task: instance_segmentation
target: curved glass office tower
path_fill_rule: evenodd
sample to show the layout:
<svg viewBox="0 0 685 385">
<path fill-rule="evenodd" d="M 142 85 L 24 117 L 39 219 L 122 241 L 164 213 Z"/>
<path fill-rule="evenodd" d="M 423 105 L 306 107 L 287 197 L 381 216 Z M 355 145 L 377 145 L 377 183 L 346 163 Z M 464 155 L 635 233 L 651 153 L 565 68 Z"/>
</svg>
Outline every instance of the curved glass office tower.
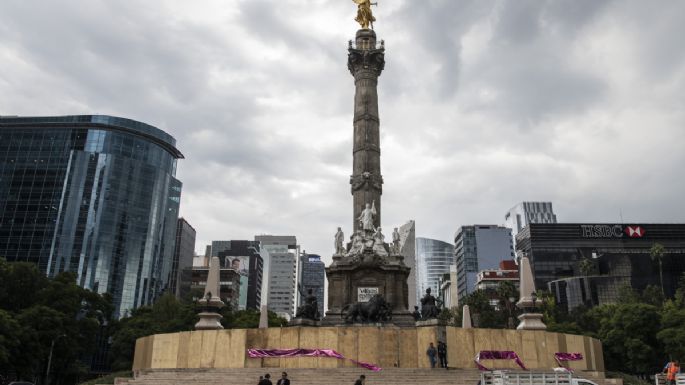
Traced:
<svg viewBox="0 0 685 385">
<path fill-rule="evenodd" d="M 440 279 L 445 273 L 449 273 L 449 266 L 454 264 L 454 247 L 452 244 L 438 240 L 418 237 L 416 239 L 416 265 L 417 271 L 416 275 L 417 279 L 416 289 L 417 301 L 420 308 L 420 300 L 425 294 L 425 290 L 430 287 L 433 295 L 437 297 L 439 294 L 439 283 Z"/>
<path fill-rule="evenodd" d="M 54 117 L 0 117 L 0 256 L 10 261 L 34 261 L 49 277 L 63 271 L 75 272 L 80 286 L 102 293 L 108 292 L 113 296 L 118 315 L 125 315 L 125 311 L 152 302 L 167 286 L 172 264 L 175 231 L 182 185 L 175 177 L 177 159 L 184 157 L 175 147 L 175 139 L 161 130 L 140 122 L 111 116 L 86 115 Z"/>
</svg>

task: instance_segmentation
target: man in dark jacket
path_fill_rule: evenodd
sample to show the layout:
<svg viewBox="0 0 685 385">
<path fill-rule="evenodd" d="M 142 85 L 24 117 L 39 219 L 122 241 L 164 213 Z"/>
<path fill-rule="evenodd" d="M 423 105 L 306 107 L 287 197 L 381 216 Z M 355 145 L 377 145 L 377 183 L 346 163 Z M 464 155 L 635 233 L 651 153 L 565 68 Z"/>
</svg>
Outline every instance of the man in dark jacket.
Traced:
<svg viewBox="0 0 685 385">
<path fill-rule="evenodd" d="M 270 374 L 266 373 L 268 374 L 265 374 L 263 379 L 260 381 L 259 381 L 258 385 L 273 385 L 270 379 Z"/>
<path fill-rule="evenodd" d="M 282 372 L 282 377 L 277 381 L 277 385 L 290 385 L 290 381 L 287 377 L 287 373 L 286 372 Z"/>
<path fill-rule="evenodd" d="M 439 341 L 437 347 L 439 362 L 440 367 L 443 368 L 447 369 L 447 361 L 446 357 L 447 355 L 447 350 L 445 342 Z"/>
<path fill-rule="evenodd" d="M 354 385 L 364 385 L 365 381 L 365 375 L 360 375 L 359 379 L 356 381 Z"/>
</svg>

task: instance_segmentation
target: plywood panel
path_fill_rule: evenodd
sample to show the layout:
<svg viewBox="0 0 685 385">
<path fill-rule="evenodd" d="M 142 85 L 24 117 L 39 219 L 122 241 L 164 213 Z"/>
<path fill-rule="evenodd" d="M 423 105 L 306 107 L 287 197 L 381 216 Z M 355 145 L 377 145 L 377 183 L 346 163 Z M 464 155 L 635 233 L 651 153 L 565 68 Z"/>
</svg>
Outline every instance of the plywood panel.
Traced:
<svg viewBox="0 0 685 385">
<path fill-rule="evenodd" d="M 332 327 L 322 327 L 318 328 L 319 334 L 319 338 L 320 348 L 327 349 L 332 349 L 338 351 L 338 328 Z M 318 368 L 337 368 L 339 364 L 338 360 L 334 358 L 318 358 Z"/>
<path fill-rule="evenodd" d="M 301 327 L 288 327 L 282 329 L 281 334 L 281 343 L 284 349 L 292 349 L 300 347 L 299 338 L 300 331 Z M 295 358 L 290 358 L 286 359 L 281 359 L 281 366 L 285 368 L 294 368 L 298 367 L 298 360 Z"/>
<path fill-rule="evenodd" d="M 375 327 L 368 326 L 359 328 L 358 341 L 358 356 L 357 360 L 363 362 L 378 365 L 382 356 L 380 351 L 381 347 L 380 337 L 381 339 L 380 327 Z"/>
<path fill-rule="evenodd" d="M 202 349 L 200 361 L 200 368 L 210 368 L 214 367 L 214 364 L 216 355 L 216 351 L 217 330 L 208 330 L 202 332 Z"/>
<path fill-rule="evenodd" d="M 397 367 L 399 363 L 399 328 L 391 327 L 387 327 L 380 329 L 379 350 L 379 365 L 383 368 L 388 368 Z"/>
<path fill-rule="evenodd" d="M 301 348 L 310 349 L 314 349 L 319 347 L 319 333 L 318 328 L 304 327 L 300 329 L 300 342 Z M 318 367 L 318 358 L 312 357 L 300 357 L 298 358 L 294 358 L 298 363 L 299 367 L 304 368 L 314 368 Z"/>
<path fill-rule="evenodd" d="M 214 368 L 225 368 L 236 367 L 231 365 L 231 349 L 233 348 L 231 342 L 231 330 L 222 330 L 217 333 L 216 338 L 216 343 Z"/>
<path fill-rule="evenodd" d="M 450 367 L 465 368 L 476 368 L 473 362 L 476 352 L 474 346 L 474 342 L 473 329 L 465 329 L 454 327 L 447 327 L 447 336 L 448 364 Z"/>
<path fill-rule="evenodd" d="M 200 368 L 202 352 L 202 333 L 203 332 L 199 331 L 190 332 L 188 364 L 188 368 Z"/>
<path fill-rule="evenodd" d="M 357 360 L 358 358 L 358 340 L 359 328 L 355 327 L 339 327 L 339 337 L 338 344 L 340 353 L 347 358 Z M 355 367 L 357 366 L 348 360 L 342 361 L 342 365 L 346 367 Z"/>
<path fill-rule="evenodd" d="M 531 369 L 537 368 L 538 358 L 538 354 L 537 345 L 535 337 L 535 332 L 531 331 L 519 331 L 521 334 L 521 338 L 522 346 L 521 350 L 518 354 L 526 366 Z"/>
<path fill-rule="evenodd" d="M 265 335 L 266 342 L 265 344 L 265 348 L 270 349 L 282 349 L 281 338 L 281 328 L 268 328 L 264 329 L 261 329 Z M 281 359 L 275 358 L 265 358 L 263 361 L 263 366 L 266 367 L 276 368 L 280 367 Z"/>
<path fill-rule="evenodd" d="M 151 362 L 152 368 L 158 368 L 162 369 L 167 368 L 175 368 L 177 365 L 177 357 L 179 341 L 179 334 L 174 333 L 172 334 L 163 334 L 154 336 L 155 343 L 157 347 L 152 353 L 152 357 Z"/>
<path fill-rule="evenodd" d="M 417 332 L 416 328 L 402 328 L 399 333 L 400 337 L 400 354 L 399 352 L 400 367 L 405 368 L 416 368 L 418 364 L 416 344 L 417 346 Z"/>
<path fill-rule="evenodd" d="M 433 343 L 437 350 L 437 342 L 438 338 L 437 333 L 437 327 L 429 326 L 431 327 L 417 327 L 417 343 L 416 347 L 417 355 L 418 367 L 423 368 L 430 368 L 430 362 L 426 352 L 428 349 L 430 343 Z"/>
<path fill-rule="evenodd" d="M 263 349 L 266 343 L 265 333 L 262 332 L 263 329 L 245 329 L 246 333 L 246 348 Z M 263 367 L 263 359 L 259 358 L 252 358 L 246 357 L 245 367 L 250 368 L 254 368 Z"/>
<path fill-rule="evenodd" d="M 188 364 L 190 349 L 190 338 L 191 332 L 182 332 L 178 333 L 179 337 L 179 343 L 177 355 L 177 368 L 188 368 Z"/>
<path fill-rule="evenodd" d="M 231 347 L 229 355 L 230 355 L 229 364 L 231 368 L 240 368 L 247 367 L 247 360 L 250 360 L 247 357 L 247 329 L 234 329 L 230 331 L 230 339 Z"/>
<path fill-rule="evenodd" d="M 565 335 L 566 342 L 567 344 L 568 352 L 573 353 L 582 353 L 586 358 L 587 356 L 585 350 L 584 337 L 576 335 Z M 569 367 L 575 370 L 583 370 L 587 365 L 584 361 L 572 361 L 567 363 Z"/>
</svg>

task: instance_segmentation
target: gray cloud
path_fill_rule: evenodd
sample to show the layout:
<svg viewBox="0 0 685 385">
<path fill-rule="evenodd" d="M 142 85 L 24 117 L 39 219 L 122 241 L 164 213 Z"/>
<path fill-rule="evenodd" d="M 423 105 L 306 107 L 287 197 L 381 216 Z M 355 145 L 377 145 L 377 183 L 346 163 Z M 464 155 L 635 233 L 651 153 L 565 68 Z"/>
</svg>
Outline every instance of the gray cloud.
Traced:
<svg viewBox="0 0 685 385">
<path fill-rule="evenodd" d="M 460 0 L 379 2 L 376 31 L 386 42 L 386 69 L 379 81 L 384 178 L 383 224 L 386 229 L 416 218 L 418 235 L 450 240 L 459 225 L 503 222 L 503 213 L 520 200 L 552 200 L 562 221 L 616 221 L 622 214 L 626 221 L 684 221 L 678 209 L 685 189 L 679 170 L 685 159 L 681 146 L 685 139 L 685 56 L 680 41 L 685 32 L 685 4 L 666 0 L 657 7 L 642 1 L 550 0 L 546 1 Z M 335 226 L 351 227 L 350 191 L 353 80 L 346 67 L 346 41 L 355 35 L 354 4 L 346 0 L 208 1 L 198 4 L 176 1 L 154 3 L 132 0 L 112 2 L 76 0 L 49 1 L 7 0 L 0 3 L 0 114 L 34 115 L 100 113 L 120 115 L 153 124 L 174 135 L 187 158 L 179 163 L 179 177 L 184 183 L 181 213 L 198 229 L 198 252 L 212 239 L 248 239 L 259 233 L 296 234 L 307 251 L 329 255 Z"/>
</svg>

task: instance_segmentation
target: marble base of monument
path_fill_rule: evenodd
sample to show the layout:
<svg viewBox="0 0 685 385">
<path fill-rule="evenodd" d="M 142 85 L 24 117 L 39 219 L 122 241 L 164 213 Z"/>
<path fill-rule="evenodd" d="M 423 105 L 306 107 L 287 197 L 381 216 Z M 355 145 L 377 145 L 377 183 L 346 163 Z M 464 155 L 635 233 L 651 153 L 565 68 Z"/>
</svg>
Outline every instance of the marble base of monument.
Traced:
<svg viewBox="0 0 685 385">
<path fill-rule="evenodd" d="M 516 330 L 545 330 L 547 329 L 546 325 L 542 321 L 543 315 L 539 313 L 524 313 L 517 318 L 521 321 Z"/>
<path fill-rule="evenodd" d="M 220 322 L 222 315 L 212 312 L 203 312 L 198 314 L 200 318 L 198 322 L 195 326 L 195 330 L 219 330 L 224 329 Z"/>
<path fill-rule="evenodd" d="M 408 310 L 408 290 L 407 279 L 411 269 L 405 265 L 403 256 L 390 254 L 388 244 L 381 245 L 367 239 L 368 246 L 360 250 L 350 252 L 346 255 L 334 255 L 332 264 L 325 269 L 328 281 L 328 302 L 329 310 L 322 321 L 323 326 L 338 326 L 353 323 L 360 321 L 366 324 L 373 323 L 381 323 L 385 325 L 407 326 L 414 326 L 414 318 Z M 368 303 L 375 296 L 381 296 L 387 305 L 392 316 L 378 318 L 371 314 L 359 314 L 358 318 L 350 318 L 350 308 Z M 365 313 L 361 308 L 359 313 Z"/>
</svg>

